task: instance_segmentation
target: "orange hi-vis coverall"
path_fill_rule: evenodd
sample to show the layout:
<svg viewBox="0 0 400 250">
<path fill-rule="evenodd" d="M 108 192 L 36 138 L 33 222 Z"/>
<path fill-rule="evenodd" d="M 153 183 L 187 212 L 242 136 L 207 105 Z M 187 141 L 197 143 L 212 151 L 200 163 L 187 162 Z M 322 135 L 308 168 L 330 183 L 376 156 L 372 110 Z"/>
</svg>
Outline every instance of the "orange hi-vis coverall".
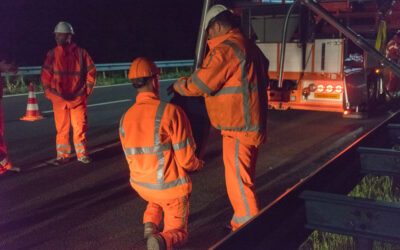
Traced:
<svg viewBox="0 0 400 250">
<path fill-rule="evenodd" d="M 256 199 L 254 183 L 258 146 L 265 141 L 266 129 L 266 113 L 267 109 L 266 82 L 268 78 L 268 61 L 255 45 L 252 48 L 237 28 L 224 35 L 208 40 L 210 50 L 201 67 L 196 70 L 190 77 L 181 77 L 173 86 L 175 91 L 184 96 L 204 96 L 207 110 L 211 124 L 220 131 L 223 136 L 223 155 L 227 192 L 235 213 L 231 221 L 232 229 L 235 230 L 252 217 L 259 211 Z"/>
<path fill-rule="evenodd" d="M 1 77 L 1 70 L 0 72 L 0 120 L 0 174 L 4 173 L 11 168 L 11 164 L 8 159 L 7 150 L 4 137 L 4 127 L 3 112 L 2 103 L 3 89 L 3 85 Z"/>
<path fill-rule="evenodd" d="M 143 223 L 151 222 L 158 226 L 160 223 L 164 211 L 164 228 L 161 234 L 165 240 L 168 249 L 181 246 L 187 241 L 187 222 L 189 210 L 188 197 L 191 191 L 192 183 L 186 171 L 194 171 L 199 168 L 200 162 L 195 155 L 195 143 L 193 139 L 189 121 L 182 109 L 175 105 L 163 102 L 151 91 L 137 94 L 136 103 L 122 116 L 120 124 L 120 139 L 130 170 L 130 183 L 140 196 L 148 202 L 147 208 L 144 214 Z"/>
<path fill-rule="evenodd" d="M 390 59 L 395 63 L 399 64 L 400 62 L 400 35 L 396 35 L 396 37 L 389 41 L 386 47 L 386 57 Z M 400 91 L 400 79 L 391 71 L 389 71 L 388 74 L 387 90 L 392 93 Z"/>
<path fill-rule="evenodd" d="M 71 152 L 71 146 L 69 140 L 69 133 L 71 124 L 73 129 L 73 139 L 77 158 L 88 154 L 86 146 L 87 116 L 87 98 L 92 92 L 96 82 L 96 69 L 92 60 L 87 51 L 79 47 L 74 42 L 66 46 L 58 46 L 48 52 L 42 69 L 41 78 L 46 97 L 52 101 L 56 128 L 57 132 L 56 143 L 57 157 L 68 158 Z"/>
</svg>

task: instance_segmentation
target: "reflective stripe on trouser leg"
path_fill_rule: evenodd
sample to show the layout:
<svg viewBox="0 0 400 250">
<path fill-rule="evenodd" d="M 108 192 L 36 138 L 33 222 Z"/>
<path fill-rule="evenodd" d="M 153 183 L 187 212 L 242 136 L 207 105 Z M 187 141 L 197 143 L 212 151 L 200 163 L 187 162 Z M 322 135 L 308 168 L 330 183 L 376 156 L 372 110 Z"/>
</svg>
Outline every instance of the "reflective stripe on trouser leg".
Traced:
<svg viewBox="0 0 400 250">
<path fill-rule="evenodd" d="M 187 242 L 188 238 L 188 234 L 187 227 L 189 211 L 189 197 L 187 196 L 160 202 L 164 212 L 164 229 L 161 234 L 164 238 L 166 242 L 167 249 L 172 249 L 176 247 L 181 247 Z"/>
<path fill-rule="evenodd" d="M 87 121 L 87 109 L 86 102 L 82 104 L 70 109 L 71 115 L 71 123 L 73 130 L 73 139 L 75 147 L 76 154 L 78 158 L 82 156 L 87 155 L 86 141 Z"/>
<path fill-rule="evenodd" d="M 1 101 L 0 99 L 0 174 L 1 174 L 5 172 L 11 168 L 11 163 L 10 165 L 8 159 L 7 155 L 7 151 L 5 142 L 4 137 L 4 126 L 3 113 Z"/>
<path fill-rule="evenodd" d="M 64 105 L 59 104 L 53 102 L 53 107 L 54 115 L 56 130 L 57 130 L 56 143 L 57 156 L 60 157 L 69 157 L 71 152 L 71 147 L 69 142 L 70 120 L 70 110 Z"/>
<path fill-rule="evenodd" d="M 71 145 L 67 144 L 67 145 L 60 144 L 56 144 L 57 157 L 68 158 L 70 156 L 71 152 Z"/>
<path fill-rule="evenodd" d="M 227 191 L 231 204 L 234 210 L 234 215 L 231 222 L 232 229 L 235 230 L 259 212 L 258 207 L 255 192 L 255 186 L 254 182 L 255 178 L 255 167 L 257 158 L 258 150 L 256 146 L 242 144 L 239 140 L 229 137 L 223 136 L 223 157 L 225 168 L 225 175 Z"/>
<path fill-rule="evenodd" d="M 4 126 L 3 113 L 1 99 L 0 100 L 0 151 L 5 153 L 5 155 L 7 151 L 5 142 L 4 137 Z"/>
<path fill-rule="evenodd" d="M 156 203 L 152 202 L 148 202 L 148 204 L 144 213 L 143 218 L 143 224 L 148 223 L 146 222 L 151 222 L 158 226 L 159 226 L 160 222 L 161 222 L 162 216 L 163 211 L 161 206 Z"/>
<path fill-rule="evenodd" d="M 7 156 L 5 152 L 0 152 L 1 153 L 0 160 L 0 174 L 3 174 L 4 173 L 11 168 L 11 165 L 9 161 L 8 160 Z"/>
</svg>

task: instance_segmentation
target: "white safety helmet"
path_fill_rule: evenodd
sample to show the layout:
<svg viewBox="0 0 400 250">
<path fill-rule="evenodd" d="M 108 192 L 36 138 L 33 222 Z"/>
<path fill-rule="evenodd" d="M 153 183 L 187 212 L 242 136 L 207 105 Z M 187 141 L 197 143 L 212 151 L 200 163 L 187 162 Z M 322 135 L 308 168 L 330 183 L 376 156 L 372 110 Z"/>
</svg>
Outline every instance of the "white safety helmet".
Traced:
<svg viewBox="0 0 400 250">
<path fill-rule="evenodd" d="M 55 26 L 54 33 L 67 33 L 74 34 L 74 32 L 71 24 L 67 22 L 62 21 L 60 22 Z"/>
<path fill-rule="evenodd" d="M 232 10 L 228 9 L 226 6 L 219 4 L 212 6 L 207 12 L 205 17 L 204 24 L 205 29 L 207 29 L 209 25 L 211 20 L 217 16 L 219 14 L 224 11 L 228 10 L 232 12 Z"/>
</svg>

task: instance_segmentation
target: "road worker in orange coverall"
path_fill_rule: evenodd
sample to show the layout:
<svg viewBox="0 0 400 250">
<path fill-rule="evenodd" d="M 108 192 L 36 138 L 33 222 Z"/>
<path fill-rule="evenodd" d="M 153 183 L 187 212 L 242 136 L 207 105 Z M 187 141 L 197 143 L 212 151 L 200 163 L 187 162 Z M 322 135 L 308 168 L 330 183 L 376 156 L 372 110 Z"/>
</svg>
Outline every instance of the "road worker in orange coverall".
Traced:
<svg viewBox="0 0 400 250">
<path fill-rule="evenodd" d="M 71 41 L 72 35 L 74 34 L 72 26 L 66 22 L 59 22 L 55 28 L 54 33 L 57 46 L 48 52 L 42 69 L 41 78 L 46 98 L 52 101 L 56 128 L 57 132 L 56 142 L 57 160 L 57 164 L 64 164 L 70 160 L 71 148 L 69 137 L 70 126 L 72 125 L 73 131 L 73 140 L 76 154 L 78 161 L 87 164 L 91 162 L 88 153 L 86 144 L 87 120 L 87 99 L 92 92 L 96 82 L 96 69 L 92 60 L 87 51 L 79 47 Z"/>
<path fill-rule="evenodd" d="M 390 40 L 386 46 L 386 57 L 390 59 L 395 63 L 399 65 L 400 65 L 400 30 L 398 30 L 391 40 Z M 400 91 L 400 80 L 392 71 L 388 71 L 387 76 L 388 79 L 386 87 L 390 95 L 395 98 L 399 97 Z"/>
<path fill-rule="evenodd" d="M 17 67 L 16 67 L 12 64 L 8 63 L 4 60 L 0 60 L 0 174 L 4 174 L 5 172 L 9 170 L 13 170 L 17 171 L 20 170 L 12 166 L 12 165 L 8 158 L 7 150 L 4 137 L 4 126 L 3 113 L 2 104 L 1 100 L 3 95 L 3 84 L 1 76 L 2 71 L 3 72 L 10 72 L 17 73 L 18 69 Z"/>
<path fill-rule="evenodd" d="M 183 96 L 204 96 L 207 110 L 211 124 L 216 128 L 220 130 L 223 137 L 223 159 L 225 167 L 225 176 L 227 191 L 234 213 L 230 224 L 234 231 L 258 213 L 259 209 L 257 203 L 255 191 L 255 170 L 258 148 L 266 140 L 266 115 L 267 107 L 266 86 L 268 79 L 268 61 L 255 44 L 243 36 L 239 29 L 240 21 L 229 9 L 222 5 L 214 5 L 207 13 L 205 19 L 205 25 L 208 38 L 209 53 L 204 60 L 202 67 L 198 68 L 191 76 L 180 78 L 173 86 L 174 91 Z"/>
<path fill-rule="evenodd" d="M 131 65 L 129 73 L 129 78 L 138 92 L 135 103 L 122 117 L 120 123 L 120 139 L 130 170 L 130 183 L 139 195 L 148 202 L 143 218 L 144 228 L 144 236 L 147 241 L 147 249 L 170 249 L 181 246 L 187 241 L 188 235 L 187 227 L 189 210 L 189 195 L 191 191 L 192 184 L 187 172 L 202 169 L 204 162 L 195 157 L 195 146 L 189 121 L 181 108 L 175 105 L 163 102 L 159 98 L 159 92 L 158 69 L 153 62 L 145 58 L 136 58 Z M 161 233 L 159 227 L 162 217 L 164 212 L 164 227 Z"/>
</svg>

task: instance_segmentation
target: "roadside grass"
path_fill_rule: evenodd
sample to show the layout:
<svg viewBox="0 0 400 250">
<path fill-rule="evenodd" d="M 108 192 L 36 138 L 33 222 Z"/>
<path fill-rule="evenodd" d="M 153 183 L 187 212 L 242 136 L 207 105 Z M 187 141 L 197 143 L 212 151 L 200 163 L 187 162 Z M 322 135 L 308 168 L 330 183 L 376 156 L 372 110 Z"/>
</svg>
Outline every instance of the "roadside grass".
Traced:
<svg viewBox="0 0 400 250">
<path fill-rule="evenodd" d="M 3 94 L 5 95 L 27 93 L 28 91 L 28 87 L 30 82 L 34 83 L 35 92 L 39 92 L 43 91 L 43 89 L 39 75 L 15 76 L 11 75 L 7 75 L 2 79 L 3 85 Z M 108 72 L 98 72 L 97 77 L 97 86 L 106 86 L 120 84 L 129 82 L 128 77 L 128 71 L 110 71 Z M 164 68 L 161 70 L 160 79 L 172 79 L 190 75 L 192 71 L 191 67 L 180 67 L 179 69 L 175 68 Z"/>
<path fill-rule="evenodd" d="M 393 183 L 392 178 L 385 176 L 366 175 L 362 180 L 347 196 L 392 202 L 400 202 L 400 196 L 399 192 L 393 193 L 392 188 Z M 299 250 L 355 250 L 354 242 L 352 237 L 336 234 L 318 231 L 314 231 L 304 243 L 299 248 Z M 373 249 L 378 250 L 400 250 L 400 245 L 388 243 L 389 242 L 374 241 Z"/>
</svg>

